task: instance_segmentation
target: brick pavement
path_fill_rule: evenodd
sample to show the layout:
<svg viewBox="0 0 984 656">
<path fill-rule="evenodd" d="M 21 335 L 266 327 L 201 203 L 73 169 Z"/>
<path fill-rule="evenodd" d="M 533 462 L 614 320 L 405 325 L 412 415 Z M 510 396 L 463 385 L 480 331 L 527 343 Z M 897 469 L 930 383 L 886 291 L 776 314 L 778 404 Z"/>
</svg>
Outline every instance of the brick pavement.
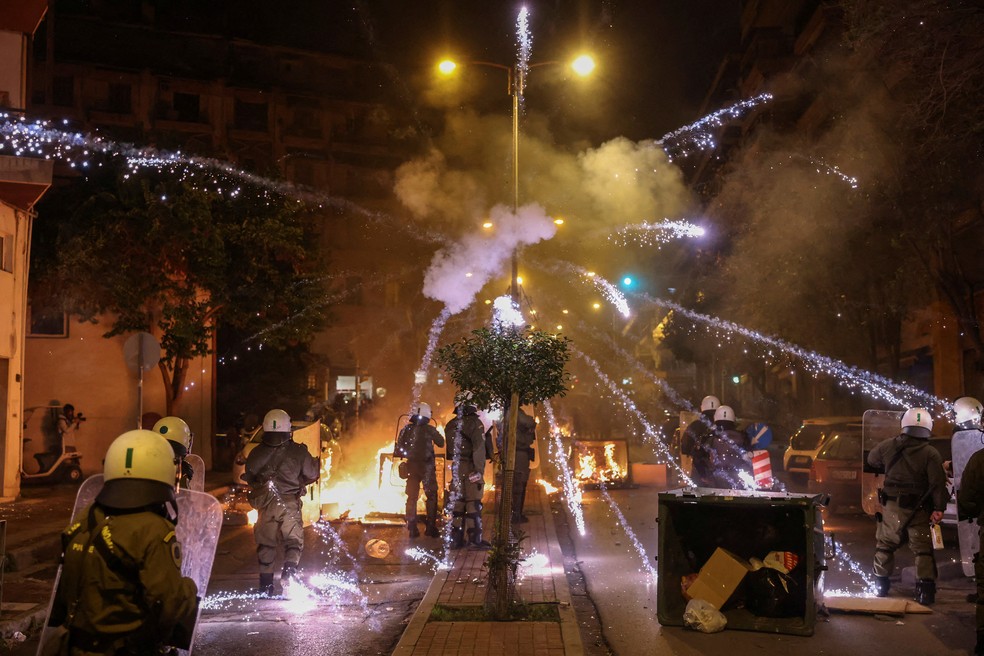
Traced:
<svg viewBox="0 0 984 656">
<path fill-rule="evenodd" d="M 583 653 L 579 630 L 570 599 L 562 558 L 546 494 L 540 486 L 531 484 L 527 497 L 529 522 L 517 527 L 528 536 L 523 545 L 530 567 L 521 567 L 516 590 L 517 599 L 522 602 L 556 604 L 560 615 L 560 622 L 506 622 L 428 621 L 435 604 L 459 607 L 475 607 L 484 603 L 487 586 L 487 573 L 484 569 L 485 550 L 463 549 L 455 552 L 453 565 L 449 571 L 438 572 L 408 625 L 394 652 L 394 656 L 511 656 L 516 655 L 575 656 Z M 486 526 L 494 525 L 494 517 L 490 513 L 486 520 Z M 493 511 L 491 502 L 485 507 Z"/>
</svg>

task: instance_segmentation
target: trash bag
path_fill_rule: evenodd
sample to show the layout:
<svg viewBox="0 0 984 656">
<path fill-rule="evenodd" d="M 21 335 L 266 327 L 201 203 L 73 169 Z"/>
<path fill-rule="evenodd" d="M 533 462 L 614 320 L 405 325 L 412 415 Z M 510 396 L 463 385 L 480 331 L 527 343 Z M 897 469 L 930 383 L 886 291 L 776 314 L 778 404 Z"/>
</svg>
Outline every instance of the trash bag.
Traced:
<svg viewBox="0 0 984 656">
<path fill-rule="evenodd" d="M 706 633 L 713 633 L 718 632 L 724 629 L 727 623 L 726 617 L 710 603 L 702 599 L 692 599 L 687 605 L 683 617 L 684 623 L 686 627 Z"/>
<path fill-rule="evenodd" d="M 800 585 L 795 578 L 770 567 L 764 567 L 746 575 L 744 584 L 745 596 L 745 607 L 756 616 L 775 618 L 802 616 L 805 611 L 805 595 Z"/>
</svg>

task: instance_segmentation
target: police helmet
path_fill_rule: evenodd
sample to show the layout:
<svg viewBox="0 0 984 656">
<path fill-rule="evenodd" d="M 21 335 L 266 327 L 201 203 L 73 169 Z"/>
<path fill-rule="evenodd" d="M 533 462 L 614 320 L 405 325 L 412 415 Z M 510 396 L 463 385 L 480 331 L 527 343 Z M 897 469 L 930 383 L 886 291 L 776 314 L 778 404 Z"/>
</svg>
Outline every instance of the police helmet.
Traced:
<svg viewBox="0 0 984 656">
<path fill-rule="evenodd" d="M 139 429 L 126 432 L 115 439 L 107 451 L 104 463 L 104 486 L 95 500 L 101 504 L 116 509 L 133 509 L 155 504 L 175 502 L 176 460 L 172 445 L 159 433 L 148 430 Z"/>
<path fill-rule="evenodd" d="M 928 439 L 932 434 L 933 422 L 932 416 L 926 408 L 918 407 L 907 409 L 901 419 L 901 430 L 902 434 L 920 438 Z"/>
<path fill-rule="evenodd" d="M 161 434 L 172 445 L 175 454 L 179 457 L 184 457 L 191 451 L 193 439 L 193 435 L 191 430 L 187 423 L 181 418 L 174 416 L 168 416 L 157 421 L 153 428 L 153 431 Z"/>
<path fill-rule="evenodd" d="M 287 412 L 281 409 L 274 409 L 265 414 L 263 421 L 263 434 L 262 439 L 263 443 L 272 446 L 279 446 L 285 443 L 290 439 L 292 427 L 291 419 Z"/>
<path fill-rule="evenodd" d="M 723 423 L 730 423 L 732 428 L 735 424 L 735 415 L 733 410 L 730 406 L 722 405 L 717 407 L 714 414 L 714 421 L 716 424 Z"/>
<path fill-rule="evenodd" d="M 420 424 L 424 424 L 428 423 L 432 416 L 430 405 L 424 402 L 420 402 L 411 406 L 410 414 L 411 420 L 415 423 Z"/>
<path fill-rule="evenodd" d="M 712 395 L 708 395 L 703 398 L 701 402 L 700 407 L 701 412 L 707 412 L 713 410 L 717 410 L 721 405 L 720 401 L 717 397 Z"/>
<path fill-rule="evenodd" d="M 973 397 L 965 396 L 955 400 L 953 407 L 954 419 L 957 426 L 964 428 L 980 428 L 982 415 L 982 406 L 980 401 Z"/>
</svg>

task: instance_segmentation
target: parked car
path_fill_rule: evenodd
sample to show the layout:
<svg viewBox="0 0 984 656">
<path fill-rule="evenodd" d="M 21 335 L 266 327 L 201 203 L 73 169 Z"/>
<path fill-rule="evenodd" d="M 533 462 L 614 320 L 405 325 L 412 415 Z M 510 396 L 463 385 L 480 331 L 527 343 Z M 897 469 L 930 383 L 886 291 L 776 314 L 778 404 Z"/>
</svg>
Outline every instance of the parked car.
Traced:
<svg viewBox="0 0 984 656">
<path fill-rule="evenodd" d="M 864 489 L 876 489 L 881 486 L 882 476 L 864 471 L 864 460 L 868 455 L 863 452 L 862 431 L 853 428 L 832 431 L 812 462 L 807 490 L 812 494 L 824 493 L 830 495 L 828 510 L 833 513 L 863 506 Z M 951 438 L 943 436 L 930 438 L 930 443 L 940 454 L 944 462 L 951 460 Z M 957 521 L 955 499 L 951 496 L 942 520 L 943 524 L 956 525 Z M 948 491 L 953 492 L 953 481 L 948 472 Z"/>
<path fill-rule="evenodd" d="M 862 425 L 862 417 L 842 417 L 822 417 L 805 419 L 799 429 L 791 437 L 783 458 L 783 467 L 785 471 L 805 476 L 809 475 L 813 461 L 823 445 L 833 432 L 846 429 L 855 430 L 860 433 Z"/>
<path fill-rule="evenodd" d="M 809 478 L 807 484 L 809 494 L 829 494 L 830 500 L 827 507 L 830 512 L 837 512 L 850 507 L 860 507 L 862 498 L 862 434 L 860 430 L 851 428 L 831 431 L 811 463 Z"/>
</svg>

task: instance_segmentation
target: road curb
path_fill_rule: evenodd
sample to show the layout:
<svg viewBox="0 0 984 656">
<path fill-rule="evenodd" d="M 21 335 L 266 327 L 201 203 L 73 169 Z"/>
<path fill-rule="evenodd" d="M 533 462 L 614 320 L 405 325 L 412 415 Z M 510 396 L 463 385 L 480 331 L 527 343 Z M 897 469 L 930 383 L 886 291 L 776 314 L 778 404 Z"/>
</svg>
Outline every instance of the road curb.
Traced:
<svg viewBox="0 0 984 656">
<path fill-rule="evenodd" d="M 450 569 L 437 573 L 433 578 L 423 598 L 415 610 L 396 647 L 391 656 L 408 656 L 412 653 L 436 603 L 444 584 L 451 573 Z"/>
</svg>

